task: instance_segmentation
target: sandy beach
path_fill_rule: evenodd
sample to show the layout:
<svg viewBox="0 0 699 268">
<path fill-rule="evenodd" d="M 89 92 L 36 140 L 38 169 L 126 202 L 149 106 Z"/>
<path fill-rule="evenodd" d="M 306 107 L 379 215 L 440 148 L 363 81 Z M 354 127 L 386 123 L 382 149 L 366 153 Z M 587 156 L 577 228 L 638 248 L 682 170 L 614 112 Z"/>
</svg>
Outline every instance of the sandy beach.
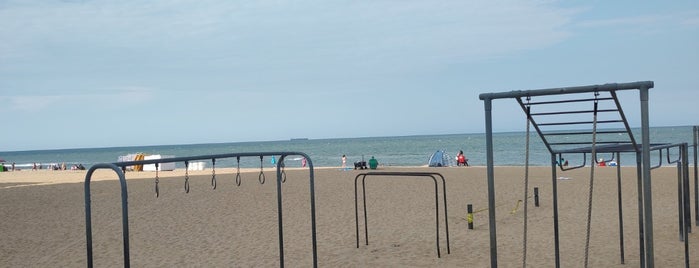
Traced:
<svg viewBox="0 0 699 268">
<path fill-rule="evenodd" d="M 372 177 L 367 179 L 367 197 L 369 244 L 355 248 L 354 179 L 361 171 L 320 168 L 315 170 L 318 266 L 323 267 L 489 267 L 490 261 L 487 202 L 486 167 L 385 167 L 379 171 L 440 172 L 446 179 L 451 254 L 447 254 L 443 215 L 440 206 L 441 258 L 436 254 L 433 181 L 421 178 Z M 184 171 L 160 172 L 160 197 L 156 198 L 154 192 L 154 172 L 128 172 L 129 217 L 131 265 L 135 267 L 275 267 L 279 265 L 276 189 L 273 169 L 266 169 L 267 184 L 258 183 L 258 170 L 251 169 L 242 174 L 242 186 L 235 186 L 235 169 L 217 169 L 217 190 L 210 189 L 211 170 L 190 172 L 191 193 L 187 194 L 183 191 Z M 84 191 L 85 171 L 21 171 L 0 173 L 0 267 L 81 267 L 86 265 Z M 590 240 L 590 263 L 592 267 L 638 267 L 639 261 L 637 200 L 635 167 L 624 167 L 622 179 L 625 265 L 620 264 L 616 177 L 615 168 L 596 168 L 593 207 L 592 232 Z M 112 171 L 97 171 L 92 182 L 92 216 L 95 266 L 114 267 L 122 266 L 121 206 L 119 184 Z M 523 207 L 516 202 L 524 196 L 524 167 L 496 167 L 498 262 L 501 267 L 522 267 Z M 283 184 L 285 265 L 289 267 L 312 267 L 312 257 L 308 170 L 289 169 L 287 182 Z M 583 266 L 589 168 L 557 173 L 568 180 L 558 180 L 559 195 L 561 263 L 563 267 Z M 684 246 L 678 239 L 677 183 L 676 168 L 665 167 L 653 170 L 653 196 L 655 263 L 657 267 L 683 267 Z M 533 197 L 529 199 L 527 263 L 528 267 L 552 267 L 554 262 L 550 167 L 538 167 L 530 169 L 530 187 L 540 188 L 540 207 L 534 207 Z M 478 213 L 474 215 L 474 230 L 467 229 L 466 208 L 470 202 Z M 690 252 L 697 252 L 699 227 L 693 226 L 693 233 L 689 234 Z M 699 255 L 692 254 L 691 266 L 699 266 Z"/>
</svg>

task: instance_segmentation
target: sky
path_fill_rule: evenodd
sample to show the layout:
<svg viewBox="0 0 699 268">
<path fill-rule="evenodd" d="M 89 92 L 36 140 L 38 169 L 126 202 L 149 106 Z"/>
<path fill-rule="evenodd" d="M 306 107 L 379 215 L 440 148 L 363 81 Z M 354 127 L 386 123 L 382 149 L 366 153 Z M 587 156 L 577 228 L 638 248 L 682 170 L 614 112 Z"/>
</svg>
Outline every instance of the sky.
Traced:
<svg viewBox="0 0 699 268">
<path fill-rule="evenodd" d="M 484 106 L 478 95 L 482 93 L 653 80 L 656 87 L 650 91 L 651 126 L 699 125 L 699 18 L 699 1 L 497 1 L 487 0 L 459 1 L 238 1 L 216 0 L 178 1 L 66 1 L 0 0 L 0 151 L 284 140 L 292 138 L 340 138 L 472 133 L 484 133 Z M 493 109 L 494 131 L 523 131 L 526 125 L 520 107 L 512 100 L 495 100 Z M 630 119 L 638 118 L 638 94 L 621 96 Z"/>
</svg>

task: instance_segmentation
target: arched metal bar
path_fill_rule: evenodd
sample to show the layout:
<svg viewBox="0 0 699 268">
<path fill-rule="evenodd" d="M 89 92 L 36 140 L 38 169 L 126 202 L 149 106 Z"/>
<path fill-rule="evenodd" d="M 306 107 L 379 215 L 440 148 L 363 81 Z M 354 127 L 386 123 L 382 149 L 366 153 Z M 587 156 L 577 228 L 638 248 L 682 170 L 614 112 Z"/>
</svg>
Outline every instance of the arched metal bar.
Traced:
<svg viewBox="0 0 699 268">
<path fill-rule="evenodd" d="M 678 147 L 678 154 L 677 159 L 673 160 L 671 160 L 670 155 L 670 149 L 672 148 L 666 148 L 667 155 L 666 156 L 668 165 L 669 164 L 675 164 L 679 163 L 682 159 L 682 153 L 681 148 Z"/>
<path fill-rule="evenodd" d="M 84 184 L 85 198 L 85 213 L 86 235 L 87 266 L 93 268 L 92 232 L 91 213 L 90 184 L 92 175 L 96 169 L 112 169 L 118 176 L 121 188 L 122 214 L 122 228 L 124 260 L 124 267 L 130 267 L 129 240 L 128 215 L 128 204 L 127 206 L 128 194 L 127 185 L 124 173 L 120 167 L 114 164 L 109 164 L 104 163 L 100 164 L 95 164 L 88 170 Z"/>
<path fill-rule="evenodd" d="M 434 190 L 435 192 L 435 211 L 436 241 L 436 245 L 438 258 L 441 258 L 441 253 L 439 239 L 439 208 L 438 187 L 438 183 L 435 176 L 439 176 L 442 181 L 442 187 L 445 216 L 445 226 L 447 241 L 447 253 L 450 254 L 450 247 L 448 223 L 448 217 L 446 201 L 446 185 L 444 177 L 440 173 L 424 172 L 370 172 L 358 174 L 355 178 L 355 212 L 356 234 L 356 245 L 359 249 L 359 231 L 358 200 L 357 196 L 358 194 L 358 184 L 357 184 L 359 177 L 362 177 L 362 194 L 364 211 L 365 240 L 365 244 L 368 245 L 368 227 L 366 203 L 366 186 L 365 182 L 367 176 L 390 176 L 413 177 L 431 177 L 435 186 Z"/>
<path fill-rule="evenodd" d="M 280 155 L 282 160 L 285 156 L 293 155 L 297 155 L 307 159 L 307 165 L 309 169 L 309 178 L 311 213 L 311 223 L 312 239 L 313 267 L 317 267 L 317 242 L 316 229 L 314 175 L 312 159 L 307 154 L 300 152 L 253 152 L 251 153 L 236 153 L 167 158 L 111 163 L 102 163 L 93 165 L 88 171 L 85 181 L 86 234 L 87 262 L 87 267 L 93 267 L 92 233 L 91 222 L 90 189 L 90 182 L 93 172 L 98 169 L 111 169 L 115 171 L 119 177 L 121 185 L 122 197 L 122 217 L 124 248 L 124 267 L 130 267 L 129 247 L 127 191 L 126 182 L 124 171 L 127 166 L 179 162 L 187 162 L 195 160 L 220 159 L 220 158 L 266 156 Z M 280 267 L 284 267 L 283 236 L 282 201 L 281 190 L 281 167 L 279 161 L 277 164 L 277 191 L 279 241 L 280 263 Z"/>
<path fill-rule="evenodd" d="M 586 164 L 587 156 L 586 158 L 587 153 L 582 153 L 583 157 L 583 163 L 577 166 L 568 167 L 564 167 L 560 160 L 561 159 L 563 154 L 561 153 L 558 154 L 559 157 L 558 165 L 562 172 L 563 171 L 567 171 L 576 169 L 581 168 L 586 166 Z"/>
</svg>

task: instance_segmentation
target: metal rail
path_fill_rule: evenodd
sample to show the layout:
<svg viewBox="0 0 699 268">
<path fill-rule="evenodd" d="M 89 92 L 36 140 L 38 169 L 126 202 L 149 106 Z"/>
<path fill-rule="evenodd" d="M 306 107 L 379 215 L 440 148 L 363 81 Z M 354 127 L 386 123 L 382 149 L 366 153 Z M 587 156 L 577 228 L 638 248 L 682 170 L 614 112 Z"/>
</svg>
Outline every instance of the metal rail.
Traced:
<svg viewBox="0 0 699 268">
<path fill-rule="evenodd" d="M 356 234 L 356 247 L 359 248 L 359 230 L 358 197 L 357 199 L 358 192 L 358 188 L 357 184 L 359 177 L 362 177 L 362 190 L 365 233 L 365 244 L 368 245 L 368 233 L 365 182 L 367 176 L 388 176 L 411 177 L 430 177 L 434 182 L 435 204 L 436 239 L 436 246 L 438 258 L 441 258 L 441 255 L 439 239 L 439 211 L 438 184 L 435 176 L 441 177 L 442 185 L 443 199 L 447 246 L 447 254 L 450 254 L 450 247 L 448 221 L 446 189 L 446 185 L 444 177 L 440 173 L 424 172 L 369 172 L 367 173 L 360 173 L 355 178 L 355 212 Z"/>
<path fill-rule="evenodd" d="M 282 204 L 282 168 L 284 158 L 291 155 L 298 155 L 306 158 L 309 169 L 310 202 L 311 208 L 311 223 L 313 267 L 317 267 L 317 248 L 316 225 L 315 206 L 314 171 L 312 162 L 310 157 L 304 153 L 300 152 L 252 152 L 250 153 L 236 153 L 167 158 L 148 160 L 119 162 L 113 163 L 104 163 L 93 165 L 88 171 L 85 180 L 85 212 L 86 234 L 87 262 L 87 267 L 93 267 L 92 232 L 91 211 L 90 185 L 92 174 L 99 169 L 111 169 L 118 175 L 121 186 L 122 208 L 122 227 L 124 259 L 124 267 L 130 267 L 129 242 L 128 209 L 128 198 L 127 185 L 124 171 L 127 166 L 179 162 L 188 162 L 194 160 L 203 160 L 227 158 L 253 157 L 276 156 L 280 156 L 276 166 L 277 180 L 278 229 L 280 261 L 280 267 L 284 267 L 284 254 Z"/>
</svg>

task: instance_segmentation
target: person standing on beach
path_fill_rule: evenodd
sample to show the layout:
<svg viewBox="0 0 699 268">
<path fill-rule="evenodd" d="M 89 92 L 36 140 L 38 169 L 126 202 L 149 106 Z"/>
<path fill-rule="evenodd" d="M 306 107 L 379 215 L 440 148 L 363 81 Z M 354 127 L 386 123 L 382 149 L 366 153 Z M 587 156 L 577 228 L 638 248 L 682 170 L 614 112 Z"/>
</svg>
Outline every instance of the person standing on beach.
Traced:
<svg viewBox="0 0 699 268">
<path fill-rule="evenodd" d="M 342 168 L 345 169 L 346 167 L 346 155 L 343 154 L 341 159 L 342 161 Z"/>
<path fill-rule="evenodd" d="M 301 163 L 302 167 L 306 167 L 307 163 L 307 161 L 305 157 L 303 157 L 301 161 Z"/>
</svg>

